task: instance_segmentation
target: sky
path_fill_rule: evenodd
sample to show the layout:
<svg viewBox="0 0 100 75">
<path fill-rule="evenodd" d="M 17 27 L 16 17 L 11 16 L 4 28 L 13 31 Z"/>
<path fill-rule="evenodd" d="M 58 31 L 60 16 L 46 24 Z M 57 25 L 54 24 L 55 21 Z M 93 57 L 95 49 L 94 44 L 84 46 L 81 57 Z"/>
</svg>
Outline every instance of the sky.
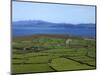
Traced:
<svg viewBox="0 0 100 75">
<path fill-rule="evenodd" d="M 70 23 L 74 24 L 85 23 L 95 23 L 95 6 L 87 6 L 71 5 L 65 4 L 67 5 L 61 4 L 53 4 L 41 3 L 25 2 L 19 2 L 13 1 L 12 6 L 13 6 L 12 11 L 12 20 L 13 22 L 16 21 L 32 20 L 40 20 L 56 23 Z"/>
</svg>

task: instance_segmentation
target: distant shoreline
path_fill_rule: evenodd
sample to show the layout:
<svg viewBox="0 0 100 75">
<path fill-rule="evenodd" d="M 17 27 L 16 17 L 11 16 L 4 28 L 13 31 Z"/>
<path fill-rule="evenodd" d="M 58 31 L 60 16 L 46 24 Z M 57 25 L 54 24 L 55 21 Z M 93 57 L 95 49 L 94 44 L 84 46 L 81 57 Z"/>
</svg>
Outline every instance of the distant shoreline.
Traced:
<svg viewBox="0 0 100 75">
<path fill-rule="evenodd" d="M 12 36 L 13 39 L 22 38 L 39 38 L 43 37 L 48 38 L 46 37 L 57 38 L 61 38 L 65 39 L 70 38 L 87 38 L 91 39 L 89 38 L 94 39 L 97 37 L 88 37 L 78 36 L 72 35 L 74 36 L 69 35 L 57 34 L 34 34 L 32 35 L 28 35 L 16 36 Z"/>
</svg>

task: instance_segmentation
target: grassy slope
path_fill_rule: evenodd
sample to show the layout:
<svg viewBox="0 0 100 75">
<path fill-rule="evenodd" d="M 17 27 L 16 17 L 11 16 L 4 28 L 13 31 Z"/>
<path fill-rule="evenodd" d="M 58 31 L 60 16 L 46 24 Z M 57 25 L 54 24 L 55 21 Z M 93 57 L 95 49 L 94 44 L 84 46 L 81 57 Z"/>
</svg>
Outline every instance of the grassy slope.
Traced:
<svg viewBox="0 0 100 75">
<path fill-rule="evenodd" d="M 90 40 L 84 40 L 84 38 L 72 38 L 70 37 L 73 40 L 70 43 L 70 45 L 65 44 L 65 40 L 69 37 L 61 36 L 58 37 L 58 34 L 55 38 L 54 34 L 53 36 L 47 35 L 49 36 L 39 36 L 41 35 L 33 37 L 34 36 L 28 37 L 22 37 L 14 38 L 13 41 L 12 46 L 13 44 L 13 48 L 12 67 L 13 73 L 22 73 L 37 72 L 41 72 L 58 71 L 71 70 L 88 69 L 95 69 L 96 64 L 95 63 L 95 41 L 94 39 Z M 37 52 L 30 50 L 25 51 L 21 50 L 14 49 L 15 47 L 23 49 L 25 47 L 33 47 L 35 46 L 42 47 L 46 47 L 46 49 L 42 50 L 41 50 Z"/>
<path fill-rule="evenodd" d="M 72 60 L 64 58 L 56 58 L 55 60 L 54 58 L 50 64 L 53 68 L 59 71 L 68 70 L 76 70 L 89 69 L 93 69 L 94 67 L 89 66 L 85 64 L 81 64 Z"/>
</svg>

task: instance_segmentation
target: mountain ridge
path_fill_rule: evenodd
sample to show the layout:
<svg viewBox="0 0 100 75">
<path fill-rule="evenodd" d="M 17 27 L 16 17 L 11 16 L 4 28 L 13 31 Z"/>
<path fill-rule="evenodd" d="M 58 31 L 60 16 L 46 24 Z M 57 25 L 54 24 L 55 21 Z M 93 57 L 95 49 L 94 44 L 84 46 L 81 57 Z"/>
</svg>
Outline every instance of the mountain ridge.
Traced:
<svg viewBox="0 0 100 75">
<path fill-rule="evenodd" d="M 22 21 L 20 21 L 12 22 L 13 26 L 14 25 L 26 26 L 24 25 L 33 26 L 38 26 L 43 25 L 48 26 L 52 25 L 53 27 L 62 26 L 82 26 L 95 27 L 95 24 L 93 23 L 81 23 L 77 24 L 67 23 L 56 23 L 50 22 L 39 20 L 25 20 L 27 21 L 24 20 Z M 58 26 L 55 26 L 56 25 Z"/>
</svg>

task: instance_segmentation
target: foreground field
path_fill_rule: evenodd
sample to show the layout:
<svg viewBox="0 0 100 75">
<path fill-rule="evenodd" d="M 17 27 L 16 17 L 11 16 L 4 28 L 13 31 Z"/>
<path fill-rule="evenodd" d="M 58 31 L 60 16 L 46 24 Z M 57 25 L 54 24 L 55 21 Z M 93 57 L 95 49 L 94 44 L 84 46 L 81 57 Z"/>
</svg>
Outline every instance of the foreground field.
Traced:
<svg viewBox="0 0 100 75">
<path fill-rule="evenodd" d="M 95 39 L 84 38 L 68 37 L 60 37 L 42 36 L 36 37 L 30 36 L 32 37 L 25 37 L 14 38 L 12 44 L 12 49 L 13 47 L 12 54 L 13 52 L 12 59 L 12 73 L 15 74 L 29 73 L 44 72 L 50 72 L 61 71 L 78 70 L 82 70 L 95 69 L 96 67 L 96 58 Z"/>
</svg>

